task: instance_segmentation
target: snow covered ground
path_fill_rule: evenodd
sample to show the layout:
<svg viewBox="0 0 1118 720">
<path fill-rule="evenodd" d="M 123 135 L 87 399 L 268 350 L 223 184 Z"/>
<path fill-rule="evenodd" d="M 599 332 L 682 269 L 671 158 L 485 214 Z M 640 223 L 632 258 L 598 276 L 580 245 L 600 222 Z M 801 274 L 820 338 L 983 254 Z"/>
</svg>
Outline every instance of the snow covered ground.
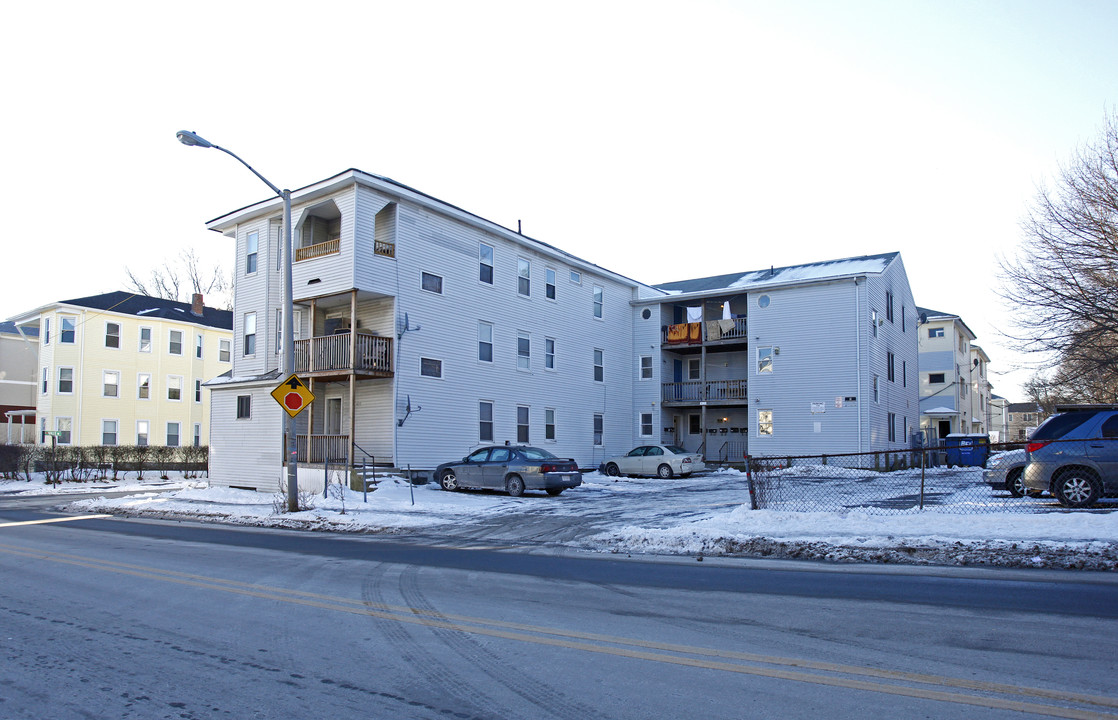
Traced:
<svg viewBox="0 0 1118 720">
<path fill-rule="evenodd" d="M 572 548 L 599 552 L 797 558 L 845 562 L 981 565 L 1118 570 L 1118 506 L 1108 503 L 1090 511 L 1067 512 L 1049 498 L 1031 500 L 1036 510 L 980 511 L 950 501 L 924 508 L 882 513 L 871 507 L 811 512 L 751 509 L 745 475 L 731 469 L 671 480 L 612 478 L 595 473 L 585 474 L 584 485 L 552 499 L 540 493 L 518 498 L 487 492 L 444 492 L 435 484 L 413 486 L 400 478 L 386 477 L 365 503 L 360 492 L 331 490 L 330 498 L 320 494 L 306 498 L 313 507 L 300 513 L 279 513 L 285 502 L 280 495 L 208 486 L 206 479 L 68 483 L 56 488 L 34 481 L 0 481 L 0 497 L 57 494 L 68 512 L 192 519 L 235 524 L 317 530 L 406 534 L 440 538 L 447 544 L 520 543 L 545 548 Z M 949 483 L 975 490 L 983 488 L 980 469 L 952 470 Z M 88 499 L 60 498 L 74 493 L 89 493 Z M 109 493 L 130 492 L 126 497 L 104 497 Z"/>
</svg>

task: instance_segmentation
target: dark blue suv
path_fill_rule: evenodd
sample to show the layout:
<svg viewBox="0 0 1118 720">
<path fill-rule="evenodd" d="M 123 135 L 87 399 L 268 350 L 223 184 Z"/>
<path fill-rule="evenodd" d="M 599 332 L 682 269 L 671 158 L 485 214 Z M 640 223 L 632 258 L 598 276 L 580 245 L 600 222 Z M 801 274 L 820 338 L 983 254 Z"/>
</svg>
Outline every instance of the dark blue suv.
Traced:
<svg viewBox="0 0 1118 720">
<path fill-rule="evenodd" d="M 1024 486 L 1035 491 L 1050 491 L 1065 507 L 1078 508 L 1092 506 L 1100 497 L 1118 495 L 1118 405 L 1091 405 L 1087 406 L 1057 406 L 1058 413 L 1045 421 L 1033 432 L 1026 447 L 1028 463 L 1024 472 Z"/>
</svg>

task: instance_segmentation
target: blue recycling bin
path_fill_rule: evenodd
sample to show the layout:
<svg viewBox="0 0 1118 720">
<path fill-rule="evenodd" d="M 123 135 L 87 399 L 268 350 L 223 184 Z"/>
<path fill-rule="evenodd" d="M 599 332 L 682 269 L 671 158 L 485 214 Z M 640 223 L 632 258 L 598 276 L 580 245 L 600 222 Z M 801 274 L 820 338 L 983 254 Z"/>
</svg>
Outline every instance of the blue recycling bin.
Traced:
<svg viewBox="0 0 1118 720">
<path fill-rule="evenodd" d="M 955 466 L 965 466 L 986 467 L 989 451 L 989 436 L 985 434 L 974 434 L 954 433 L 946 436 L 944 442 L 946 453 L 946 461 L 949 468 Z"/>
</svg>

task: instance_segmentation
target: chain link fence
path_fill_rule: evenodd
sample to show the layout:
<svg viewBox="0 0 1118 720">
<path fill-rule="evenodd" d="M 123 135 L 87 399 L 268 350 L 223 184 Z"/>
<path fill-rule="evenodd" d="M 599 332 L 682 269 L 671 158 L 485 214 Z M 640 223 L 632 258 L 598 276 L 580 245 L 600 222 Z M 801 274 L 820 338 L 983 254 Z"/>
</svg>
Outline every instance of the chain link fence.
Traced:
<svg viewBox="0 0 1118 720">
<path fill-rule="evenodd" d="M 1000 444 L 971 450 L 941 446 L 903 451 L 811 456 L 746 456 L 752 508 L 798 512 L 838 512 L 859 511 L 871 514 L 899 514 L 927 511 L 954 514 L 1017 513 L 1043 513 L 1063 509 L 1055 498 L 1046 493 L 1039 496 L 1017 495 L 1006 485 L 1007 473 L 992 459 L 1003 453 L 1024 448 L 1023 444 Z M 990 466 L 986 477 L 983 465 Z"/>
</svg>

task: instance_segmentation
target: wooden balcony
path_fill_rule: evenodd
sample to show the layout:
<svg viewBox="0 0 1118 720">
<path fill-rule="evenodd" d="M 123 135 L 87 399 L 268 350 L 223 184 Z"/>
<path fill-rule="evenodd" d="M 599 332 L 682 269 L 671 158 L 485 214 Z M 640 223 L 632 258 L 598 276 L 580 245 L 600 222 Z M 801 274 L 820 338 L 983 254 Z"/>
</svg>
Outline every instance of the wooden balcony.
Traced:
<svg viewBox="0 0 1118 720">
<path fill-rule="evenodd" d="M 352 375 L 368 378 L 392 377 L 393 339 L 358 332 L 355 336 L 349 332 L 340 334 L 295 341 L 295 372 L 308 377 L 326 379 L 340 379 Z M 356 337 L 356 348 L 352 347 L 353 337 Z"/>
<path fill-rule="evenodd" d="M 675 382 L 662 384 L 662 403 L 666 405 L 693 405 L 703 402 L 710 404 L 741 404 L 747 402 L 747 382 L 743 379 L 738 380 L 723 380 Z"/>
<path fill-rule="evenodd" d="M 301 434 L 297 435 L 298 463 L 305 463 L 320 464 L 327 461 L 333 464 L 348 463 L 350 447 L 349 434 Z"/>
<path fill-rule="evenodd" d="M 308 246 L 296 248 L 295 253 L 295 261 L 298 262 L 340 252 L 340 239 L 335 239 Z"/>
</svg>

